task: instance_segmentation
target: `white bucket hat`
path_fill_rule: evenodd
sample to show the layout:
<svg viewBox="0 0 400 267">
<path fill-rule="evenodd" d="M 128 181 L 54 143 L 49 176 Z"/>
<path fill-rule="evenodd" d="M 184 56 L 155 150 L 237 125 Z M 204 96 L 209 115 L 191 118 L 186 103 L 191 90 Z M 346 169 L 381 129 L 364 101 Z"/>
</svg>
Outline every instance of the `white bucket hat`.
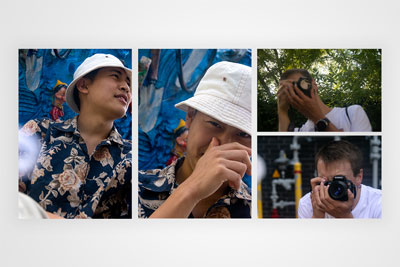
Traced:
<svg viewBox="0 0 400 267">
<path fill-rule="evenodd" d="M 241 130 L 251 135 L 251 68 L 241 64 L 223 61 L 210 67 L 200 82 L 193 97 L 190 98 L 175 105 L 175 107 L 187 112 L 189 106 L 217 120 Z"/>
<path fill-rule="evenodd" d="M 97 69 L 107 67 L 116 67 L 124 69 L 129 77 L 133 76 L 132 75 L 132 70 L 124 66 L 122 62 L 116 57 L 110 54 L 95 54 L 83 60 L 83 62 L 76 70 L 73 77 L 73 81 L 69 85 L 66 92 L 66 101 L 69 106 L 74 112 L 79 113 L 79 109 L 74 99 L 74 94 L 75 86 L 78 80 L 83 77 L 87 74 Z"/>
</svg>

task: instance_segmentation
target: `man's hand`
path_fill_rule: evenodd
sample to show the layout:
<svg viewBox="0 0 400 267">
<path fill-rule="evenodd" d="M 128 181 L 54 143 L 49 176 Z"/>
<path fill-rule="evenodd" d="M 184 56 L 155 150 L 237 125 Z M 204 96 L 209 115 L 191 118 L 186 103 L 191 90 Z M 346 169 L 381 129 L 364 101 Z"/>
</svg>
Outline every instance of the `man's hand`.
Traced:
<svg viewBox="0 0 400 267">
<path fill-rule="evenodd" d="M 241 180 L 245 172 L 251 176 L 251 164 L 250 159 L 251 153 L 251 149 L 238 143 L 233 143 L 225 144 L 220 146 L 216 138 L 213 137 L 204 155 L 198 160 L 192 173 L 168 198 L 151 216 L 151 218 L 187 218 L 194 208 L 201 200 L 206 198 L 211 195 L 219 189 L 223 183 L 227 182 L 232 188 L 239 189 Z"/>
<path fill-rule="evenodd" d="M 224 182 L 228 182 L 232 188 L 239 189 L 240 187 L 241 180 L 245 173 L 251 175 L 251 163 L 250 161 L 251 149 L 239 143 L 230 143 L 219 146 L 217 139 L 213 137 L 205 153 L 198 161 L 192 173 L 181 185 L 191 192 L 196 200 L 199 201 L 209 196 L 218 190 Z"/>
<path fill-rule="evenodd" d="M 278 119 L 279 123 L 278 128 L 279 131 L 288 131 L 288 129 L 290 122 L 288 112 L 290 105 L 289 106 L 288 91 L 288 87 L 291 83 L 288 81 L 281 81 L 279 87 L 277 94 L 277 103 L 278 109 L 277 107 L 278 115 Z"/>
<path fill-rule="evenodd" d="M 318 215 L 321 210 L 327 213 L 336 218 L 354 218 L 351 212 L 354 202 L 354 196 L 349 189 L 347 193 L 348 195 L 348 201 L 343 201 L 333 200 L 329 195 L 328 191 L 329 187 L 324 185 L 325 180 L 319 177 L 311 180 L 313 185 L 313 180 L 316 179 L 314 182 L 315 184 L 320 178 L 320 184 L 315 186 L 312 192 L 312 197 L 313 211 L 317 211 Z M 322 218 L 317 216 L 316 216 L 316 218 Z"/>
<path fill-rule="evenodd" d="M 288 88 L 291 83 L 288 81 L 280 81 L 279 86 L 278 92 L 277 93 L 277 97 L 278 111 L 287 112 L 288 112 L 290 106 L 288 98 Z"/>
<path fill-rule="evenodd" d="M 322 204 L 317 202 L 317 199 L 319 199 L 319 197 L 320 183 L 324 183 L 325 180 L 319 177 L 318 177 L 311 179 L 311 181 L 312 191 L 310 196 L 313 209 L 313 218 L 325 218 L 325 208 Z"/>
<path fill-rule="evenodd" d="M 288 98 L 290 105 L 306 117 L 315 123 L 319 120 L 324 118 L 325 116 L 321 109 L 321 108 L 318 102 L 317 87 L 315 81 L 313 81 L 311 91 L 310 93 L 311 97 L 306 96 L 297 86 L 297 85 L 292 83 L 288 85 L 287 92 Z"/>
</svg>

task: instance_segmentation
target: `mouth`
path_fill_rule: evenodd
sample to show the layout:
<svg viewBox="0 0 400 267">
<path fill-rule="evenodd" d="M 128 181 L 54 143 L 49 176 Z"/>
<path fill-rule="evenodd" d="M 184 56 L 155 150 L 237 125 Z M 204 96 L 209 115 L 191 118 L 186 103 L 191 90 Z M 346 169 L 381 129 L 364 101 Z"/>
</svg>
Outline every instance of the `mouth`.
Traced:
<svg viewBox="0 0 400 267">
<path fill-rule="evenodd" d="M 129 104 L 128 103 L 128 97 L 124 94 L 117 94 L 119 95 L 115 95 L 115 99 L 116 98 L 122 103 L 125 105 Z"/>
</svg>

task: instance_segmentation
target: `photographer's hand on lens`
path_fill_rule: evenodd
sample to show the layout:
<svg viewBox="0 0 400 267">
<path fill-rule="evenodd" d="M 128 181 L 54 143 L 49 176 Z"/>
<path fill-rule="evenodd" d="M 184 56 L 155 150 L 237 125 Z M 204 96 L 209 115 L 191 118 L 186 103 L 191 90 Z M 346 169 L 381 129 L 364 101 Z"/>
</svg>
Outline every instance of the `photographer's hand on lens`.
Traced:
<svg viewBox="0 0 400 267">
<path fill-rule="evenodd" d="M 349 190 L 347 191 L 348 197 L 348 201 L 342 201 L 334 200 L 330 197 L 328 192 L 329 186 L 324 186 L 325 179 L 320 178 L 320 184 L 315 186 L 312 192 L 312 198 L 313 212 L 315 209 L 319 215 L 320 210 L 325 212 L 336 218 L 354 218 L 351 212 L 353 207 L 354 201 L 354 197 L 353 193 Z M 317 178 L 311 179 L 313 180 Z"/>
<path fill-rule="evenodd" d="M 317 86 L 314 80 L 312 85 L 311 93 L 311 97 L 306 96 L 297 86 L 297 85 L 292 83 L 288 88 L 287 93 L 288 91 L 288 97 L 290 105 L 306 117 L 315 123 L 319 120 L 324 118 L 325 116 L 321 109 L 321 108 L 318 102 Z"/>
</svg>

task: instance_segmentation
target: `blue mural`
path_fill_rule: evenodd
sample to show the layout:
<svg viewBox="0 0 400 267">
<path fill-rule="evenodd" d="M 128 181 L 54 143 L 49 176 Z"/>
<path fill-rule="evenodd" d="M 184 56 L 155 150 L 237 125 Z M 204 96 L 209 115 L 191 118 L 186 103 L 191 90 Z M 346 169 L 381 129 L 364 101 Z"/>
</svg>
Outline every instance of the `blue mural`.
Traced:
<svg viewBox="0 0 400 267">
<path fill-rule="evenodd" d="M 174 131 L 178 126 L 181 119 L 185 119 L 186 113 L 173 107 L 175 104 L 192 96 L 199 82 L 204 75 L 207 69 L 212 65 L 220 61 L 228 61 L 235 62 L 251 66 L 251 50 L 241 49 L 165 49 L 161 50 L 155 49 L 141 49 L 138 56 L 139 62 L 139 158 L 139 168 L 144 170 L 164 167 L 171 156 L 171 152 L 175 145 L 175 138 Z"/>
<path fill-rule="evenodd" d="M 73 80 L 73 74 L 77 67 L 88 57 L 97 53 L 103 53 L 112 54 L 118 58 L 128 67 L 132 68 L 132 56 L 131 49 L 19 49 L 19 126 L 21 127 L 29 120 L 39 118 L 50 118 L 49 111 L 53 109 L 52 104 L 54 100 L 53 92 L 53 88 L 57 83 L 57 81 L 68 84 Z M 132 134 L 131 129 L 132 115 L 129 110 L 124 118 L 115 121 L 115 125 L 122 136 L 127 139 L 132 139 Z M 62 106 L 64 114 L 60 119 L 65 120 L 76 115 L 65 102 Z"/>
</svg>

